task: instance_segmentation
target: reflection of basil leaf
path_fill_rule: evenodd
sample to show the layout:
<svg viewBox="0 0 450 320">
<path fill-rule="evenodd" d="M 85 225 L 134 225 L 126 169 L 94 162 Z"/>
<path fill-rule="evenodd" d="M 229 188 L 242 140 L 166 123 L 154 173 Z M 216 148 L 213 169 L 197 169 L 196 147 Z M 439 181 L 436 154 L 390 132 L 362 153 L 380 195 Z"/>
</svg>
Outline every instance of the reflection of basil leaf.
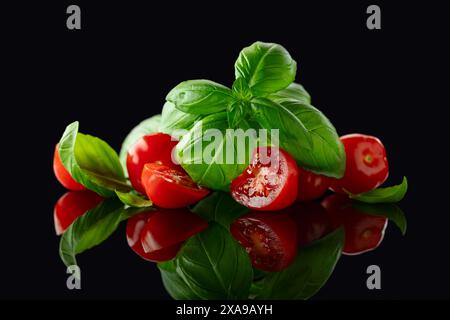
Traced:
<svg viewBox="0 0 450 320">
<path fill-rule="evenodd" d="M 378 188 L 374 190 L 368 192 L 357 194 L 349 194 L 350 198 L 363 202 L 370 203 L 395 203 L 401 201 L 405 195 L 407 191 L 408 187 L 407 179 L 405 176 L 401 184 L 389 187 L 382 188 Z"/>
<path fill-rule="evenodd" d="M 407 225 L 407 221 L 404 213 L 399 207 L 394 204 L 387 203 L 385 204 L 370 204 L 358 201 L 352 201 L 352 205 L 357 211 L 371 215 L 382 216 L 387 218 L 395 223 L 404 236 L 406 233 Z"/>
<path fill-rule="evenodd" d="M 146 198 L 135 191 L 133 190 L 129 192 L 125 193 L 116 190 L 116 193 L 120 201 L 126 205 L 130 206 L 131 207 L 138 207 L 140 208 L 152 206 L 152 201 Z"/>
<path fill-rule="evenodd" d="M 117 154 L 107 143 L 100 139 L 89 135 L 78 133 L 78 122 L 74 122 L 67 127 L 59 143 L 59 151 L 62 162 L 64 166 L 75 180 L 85 186 L 86 188 L 106 197 L 113 195 L 115 190 L 126 192 L 132 189 L 126 182 L 123 170 Z"/>
<path fill-rule="evenodd" d="M 202 115 L 196 115 L 184 112 L 177 109 L 174 104 L 170 102 L 165 102 L 162 112 L 162 116 L 160 125 L 159 130 L 164 133 L 171 134 L 180 129 L 189 130 L 192 128 L 195 122 L 201 119 Z"/>
<path fill-rule="evenodd" d="M 314 295 L 326 282 L 330 276 L 341 254 L 344 242 L 344 233 L 342 229 L 339 229 L 334 232 L 306 247 L 300 249 L 294 262 L 287 268 L 279 272 L 271 273 L 264 278 L 254 289 L 260 290 L 256 295 L 256 299 L 307 299 Z"/>
<path fill-rule="evenodd" d="M 306 104 L 311 104 L 311 98 L 309 94 L 302 85 L 295 83 L 291 83 L 288 87 L 284 89 L 271 94 L 267 98 L 282 104 L 284 102 L 291 101 L 295 101 L 299 103 Z"/>
</svg>

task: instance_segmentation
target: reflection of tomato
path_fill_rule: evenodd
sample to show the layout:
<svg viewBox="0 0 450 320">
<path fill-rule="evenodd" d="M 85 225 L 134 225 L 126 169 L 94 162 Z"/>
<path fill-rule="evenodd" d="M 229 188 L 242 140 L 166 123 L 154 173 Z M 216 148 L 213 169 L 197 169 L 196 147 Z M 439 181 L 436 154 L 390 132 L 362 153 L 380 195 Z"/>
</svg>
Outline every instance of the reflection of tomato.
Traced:
<svg viewBox="0 0 450 320">
<path fill-rule="evenodd" d="M 311 201 L 319 198 L 326 192 L 329 187 L 329 179 L 322 175 L 315 174 L 299 167 L 298 180 L 298 190 L 297 201 Z"/>
<path fill-rule="evenodd" d="M 297 240 L 297 229 L 294 222 L 288 214 L 271 212 L 251 212 L 234 221 L 230 228 L 231 233 L 246 250 L 249 254 L 254 267 L 264 271 L 279 271 L 287 267 L 296 257 L 298 247 Z"/>
<path fill-rule="evenodd" d="M 58 143 L 55 147 L 53 162 L 53 167 L 54 173 L 57 179 L 65 188 L 70 190 L 77 191 L 86 190 L 86 188 L 82 185 L 74 180 L 68 171 L 64 166 L 62 163 L 59 153 L 58 148 Z"/>
<path fill-rule="evenodd" d="M 387 218 L 379 216 L 370 215 L 357 211 L 352 205 L 352 201 L 343 195 L 335 194 L 324 199 L 323 205 L 327 210 L 332 221 L 334 228 L 341 226 L 343 226 L 345 233 L 345 243 L 343 251 L 344 254 L 351 255 L 358 254 L 373 250 L 379 246 L 383 239 L 386 226 L 388 222 Z"/>
<path fill-rule="evenodd" d="M 150 253 L 176 245 L 184 241 L 194 235 L 202 231 L 208 227 L 208 223 L 197 215 L 186 209 L 177 209 L 167 210 L 160 209 L 154 211 L 143 228 L 140 237 L 143 248 L 146 253 Z"/>
<path fill-rule="evenodd" d="M 346 155 L 346 168 L 344 176 L 340 179 L 330 179 L 331 187 L 332 190 L 339 193 L 345 193 L 344 189 L 349 192 L 356 194 L 369 191 L 374 189 L 381 185 L 387 178 L 389 172 L 385 149 L 382 143 L 378 138 L 371 136 L 359 134 L 349 134 L 340 138 L 344 146 Z"/>
<path fill-rule="evenodd" d="M 145 252 L 141 242 L 141 237 L 142 231 L 149 220 L 155 212 L 151 211 L 136 215 L 128 220 L 127 225 L 126 231 L 127 241 L 132 250 L 144 259 L 150 261 L 158 262 L 170 260 L 174 258 L 178 252 L 182 245 L 182 242 L 176 244 L 162 249 L 147 253 Z"/>
<path fill-rule="evenodd" d="M 153 163 L 145 165 L 142 174 L 142 185 L 143 183 L 147 195 L 152 201 L 156 205 L 162 208 L 182 208 L 197 202 L 209 194 L 209 190 L 198 186 L 189 176 L 184 170 L 172 169 L 164 165 Z"/>
<path fill-rule="evenodd" d="M 61 197 L 57 201 L 54 208 L 54 220 L 55 228 L 57 235 L 62 234 L 75 220 L 77 218 L 82 215 L 89 210 L 97 206 L 103 199 L 103 198 L 91 191 L 87 190 L 85 191 L 70 191 L 66 193 Z"/>
<path fill-rule="evenodd" d="M 133 187 L 140 193 L 145 194 L 144 188 L 141 182 L 142 171 L 146 163 L 157 163 L 165 165 L 171 168 L 179 169 L 182 167 L 172 162 L 172 150 L 178 142 L 169 135 L 162 133 L 155 133 L 141 137 L 128 151 L 127 156 L 127 169 L 130 181 Z"/>
<path fill-rule="evenodd" d="M 295 201 L 297 196 L 298 178 L 298 168 L 294 159 L 285 151 L 280 148 L 278 153 L 276 147 L 260 147 L 255 150 L 250 164 L 242 174 L 233 180 L 230 187 L 232 197 L 239 203 L 247 207 L 257 210 L 262 210 L 266 211 L 279 210 L 287 207 Z"/>
<path fill-rule="evenodd" d="M 313 202 L 309 202 L 307 203 L 298 203 L 289 208 L 290 215 L 297 225 L 298 231 L 298 242 L 301 247 L 321 238 L 333 230 L 330 219 L 326 211 L 319 203 Z"/>
</svg>

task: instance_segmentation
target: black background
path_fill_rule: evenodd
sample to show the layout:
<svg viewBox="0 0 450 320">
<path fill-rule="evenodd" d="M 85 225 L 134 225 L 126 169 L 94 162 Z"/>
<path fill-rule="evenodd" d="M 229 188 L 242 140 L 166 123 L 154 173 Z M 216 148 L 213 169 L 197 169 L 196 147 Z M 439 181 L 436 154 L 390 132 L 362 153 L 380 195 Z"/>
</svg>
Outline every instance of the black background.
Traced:
<svg viewBox="0 0 450 320">
<path fill-rule="evenodd" d="M 125 239 L 124 225 L 102 245 L 79 256 L 83 279 L 81 291 L 67 291 L 65 268 L 58 256 L 58 239 L 54 233 L 52 206 L 64 191 L 52 174 L 53 149 L 67 124 L 79 119 L 81 131 L 104 139 L 117 150 L 129 130 L 143 119 L 160 112 L 167 92 L 179 82 L 189 79 L 205 78 L 230 86 L 234 77 L 234 62 L 240 50 L 257 40 L 282 44 L 298 62 L 297 82 L 302 83 L 311 94 L 313 103 L 329 117 L 340 134 L 359 132 L 379 136 L 386 146 L 390 163 L 389 184 L 399 183 L 404 174 L 409 178 L 410 190 L 401 205 L 408 219 L 408 232 L 404 238 L 393 225 L 388 226 L 384 242 L 377 250 L 357 257 L 342 257 L 329 281 L 314 299 L 375 298 L 449 298 L 448 224 L 450 220 L 446 196 L 448 157 L 445 110 L 448 106 L 444 44 L 449 39 L 442 8 L 433 3 L 396 2 L 397 6 L 378 2 L 336 1 L 286 1 L 233 3 L 229 2 L 163 3 L 122 1 L 117 3 L 72 1 L 82 7 L 82 31 L 68 31 L 65 24 L 67 3 L 43 4 L 22 4 L 2 10 L 2 58 L 4 83 L 2 87 L 2 187 L 3 201 L 0 240 L 0 298 L 168 298 L 155 265 L 141 260 L 129 249 Z M 382 12 L 382 31 L 366 29 L 366 7 L 373 3 L 380 4 Z M 382 271 L 382 290 L 369 291 L 366 287 L 366 266 L 378 264 Z"/>
</svg>

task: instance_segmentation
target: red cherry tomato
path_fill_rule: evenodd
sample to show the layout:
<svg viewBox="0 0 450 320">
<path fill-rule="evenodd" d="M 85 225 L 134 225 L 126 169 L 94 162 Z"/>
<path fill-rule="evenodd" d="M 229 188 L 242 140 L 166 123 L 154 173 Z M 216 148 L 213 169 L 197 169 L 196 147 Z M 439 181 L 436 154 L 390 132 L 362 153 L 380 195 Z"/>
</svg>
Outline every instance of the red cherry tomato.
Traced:
<svg viewBox="0 0 450 320">
<path fill-rule="evenodd" d="M 145 252 L 141 242 L 141 235 L 144 228 L 150 218 L 155 212 L 151 211 L 152 212 L 145 212 L 137 215 L 129 219 L 127 223 L 126 234 L 127 238 L 127 242 L 134 252 L 144 259 L 149 261 L 158 262 L 170 260 L 174 258 L 183 244 L 182 242 L 173 245 L 162 249 L 147 253 Z"/>
<path fill-rule="evenodd" d="M 330 179 L 331 183 L 331 189 L 336 192 L 341 193 L 345 193 L 344 189 L 349 192 L 356 194 L 369 191 L 374 189 L 381 185 L 388 177 L 389 169 L 385 148 L 382 143 L 378 138 L 371 136 L 359 134 L 349 134 L 340 138 L 344 146 L 346 155 L 346 168 L 344 176 L 340 179 Z"/>
<path fill-rule="evenodd" d="M 78 217 L 82 215 L 89 210 L 97 206 L 103 199 L 102 197 L 91 191 L 88 190 L 84 191 L 71 191 L 67 192 L 62 196 L 58 200 L 55 205 L 54 210 L 54 221 L 56 233 L 58 235 L 62 234 Z"/>
<path fill-rule="evenodd" d="M 381 243 L 384 237 L 384 233 L 388 222 L 387 218 L 380 216 L 369 215 L 358 211 L 352 205 L 352 200 L 349 199 L 344 195 L 335 194 L 325 198 L 322 204 L 327 209 L 334 228 L 338 228 L 339 226 L 343 226 L 345 233 L 345 242 L 343 250 L 343 253 L 347 255 L 356 255 L 376 249 Z"/>
<path fill-rule="evenodd" d="M 319 198 L 326 192 L 330 185 L 329 179 L 325 176 L 316 174 L 306 170 L 299 167 L 298 180 L 298 190 L 297 201 L 311 201 Z"/>
<path fill-rule="evenodd" d="M 140 193 L 145 194 L 145 190 L 141 182 L 141 178 L 144 165 L 148 163 L 159 163 L 175 169 L 180 169 L 182 167 L 172 161 L 172 151 L 179 141 L 174 141 L 170 135 L 162 133 L 156 133 L 141 137 L 128 151 L 127 156 L 127 169 L 130 181 L 133 187 Z"/>
<path fill-rule="evenodd" d="M 253 153 L 252 159 L 250 164 L 242 174 L 233 180 L 230 187 L 232 197 L 239 203 L 254 210 L 268 211 L 279 210 L 287 207 L 294 203 L 297 197 L 298 179 L 298 168 L 296 162 L 288 153 L 281 149 L 277 152 L 275 147 L 258 147 Z"/>
<path fill-rule="evenodd" d="M 54 173 L 58 181 L 67 189 L 75 191 L 79 191 L 86 190 L 86 188 L 81 184 L 75 181 L 67 170 L 62 163 L 58 150 L 58 144 L 56 144 L 54 153 L 53 166 Z"/>
<path fill-rule="evenodd" d="M 209 190 L 199 186 L 182 170 L 173 169 L 164 165 L 153 163 L 145 164 L 142 174 L 142 178 L 141 180 L 147 194 L 154 204 L 162 208 L 182 208 L 197 202 L 209 194 Z"/>
<path fill-rule="evenodd" d="M 150 216 L 141 233 L 140 238 L 144 252 L 151 253 L 167 248 L 171 247 L 184 241 L 194 235 L 202 231 L 208 227 L 208 223 L 197 215 L 186 209 L 176 209 L 169 210 L 159 209 Z"/>
<path fill-rule="evenodd" d="M 230 230 L 235 239 L 244 247 L 249 254 L 254 267 L 261 270 L 270 272 L 279 271 L 285 268 L 291 264 L 297 255 L 298 244 L 297 237 L 297 229 L 295 223 L 288 214 L 284 213 L 264 212 L 251 212 L 234 221 L 231 226 Z"/>
</svg>

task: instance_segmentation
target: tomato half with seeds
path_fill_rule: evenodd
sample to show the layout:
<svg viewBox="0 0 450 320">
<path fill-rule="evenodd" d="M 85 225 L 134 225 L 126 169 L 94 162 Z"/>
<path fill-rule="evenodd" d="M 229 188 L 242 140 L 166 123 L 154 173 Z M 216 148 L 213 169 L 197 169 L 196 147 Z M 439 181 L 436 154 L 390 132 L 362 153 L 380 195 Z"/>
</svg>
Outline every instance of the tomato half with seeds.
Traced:
<svg viewBox="0 0 450 320">
<path fill-rule="evenodd" d="M 311 172 L 306 170 L 299 167 L 298 170 L 298 191 L 297 200 L 303 202 L 315 200 L 323 196 L 330 186 L 330 182 L 328 177 Z"/>
<path fill-rule="evenodd" d="M 160 262 L 170 260 L 174 258 L 177 254 L 181 247 L 183 243 L 182 242 L 151 252 L 146 253 L 142 245 L 141 240 L 141 235 L 144 228 L 150 219 L 155 213 L 154 211 L 150 211 L 139 214 L 129 219 L 127 223 L 126 232 L 127 241 L 132 250 L 145 260 L 150 261 L 156 262 Z"/>
<path fill-rule="evenodd" d="M 68 171 L 64 166 L 61 160 L 58 149 L 58 144 L 56 144 L 54 152 L 53 165 L 53 167 L 54 173 L 57 179 L 66 189 L 75 191 L 79 191 L 86 190 L 86 188 L 81 184 L 75 181 Z"/>
<path fill-rule="evenodd" d="M 140 239 L 144 252 L 149 253 L 157 252 L 164 249 L 172 247 L 186 240 L 192 236 L 202 231 L 208 227 L 208 223 L 204 219 L 184 208 L 185 209 L 159 209 L 150 216 L 141 233 Z"/>
<path fill-rule="evenodd" d="M 161 208 L 181 208 L 195 203 L 202 199 L 209 194 L 209 190 L 198 185 L 194 182 L 184 170 L 180 169 L 174 169 L 164 165 L 153 163 L 145 164 L 142 174 L 141 180 L 147 195 L 155 205 Z"/>
<path fill-rule="evenodd" d="M 135 190 L 145 195 L 145 190 L 141 182 L 142 172 L 145 164 L 150 163 L 159 163 L 175 169 L 180 169 L 182 167 L 172 161 L 172 151 L 178 142 L 169 135 L 162 133 L 154 133 L 142 137 L 127 151 L 127 169 L 130 181 Z"/>
<path fill-rule="evenodd" d="M 358 134 L 349 134 L 340 138 L 344 146 L 346 155 L 346 167 L 344 176 L 340 179 L 330 179 L 331 183 L 330 189 L 338 193 L 344 193 L 347 191 L 356 194 L 370 191 L 376 188 L 386 181 L 389 173 L 389 167 L 385 147 L 379 139 L 373 136 Z"/>
<path fill-rule="evenodd" d="M 289 266 L 294 260 L 297 254 L 298 245 L 297 234 L 297 229 L 295 223 L 287 213 L 267 212 L 257 212 L 253 211 L 235 220 L 230 226 L 230 230 L 235 239 L 243 246 L 248 253 L 254 267 L 264 271 L 273 272 L 282 270 Z"/>
<path fill-rule="evenodd" d="M 239 203 L 247 207 L 255 210 L 268 211 L 280 210 L 289 206 L 294 203 L 297 197 L 298 183 L 298 169 L 295 159 L 285 151 L 281 149 L 273 147 L 259 147 L 254 150 L 250 164 L 241 175 L 233 180 L 230 187 L 232 197 Z"/>
</svg>

